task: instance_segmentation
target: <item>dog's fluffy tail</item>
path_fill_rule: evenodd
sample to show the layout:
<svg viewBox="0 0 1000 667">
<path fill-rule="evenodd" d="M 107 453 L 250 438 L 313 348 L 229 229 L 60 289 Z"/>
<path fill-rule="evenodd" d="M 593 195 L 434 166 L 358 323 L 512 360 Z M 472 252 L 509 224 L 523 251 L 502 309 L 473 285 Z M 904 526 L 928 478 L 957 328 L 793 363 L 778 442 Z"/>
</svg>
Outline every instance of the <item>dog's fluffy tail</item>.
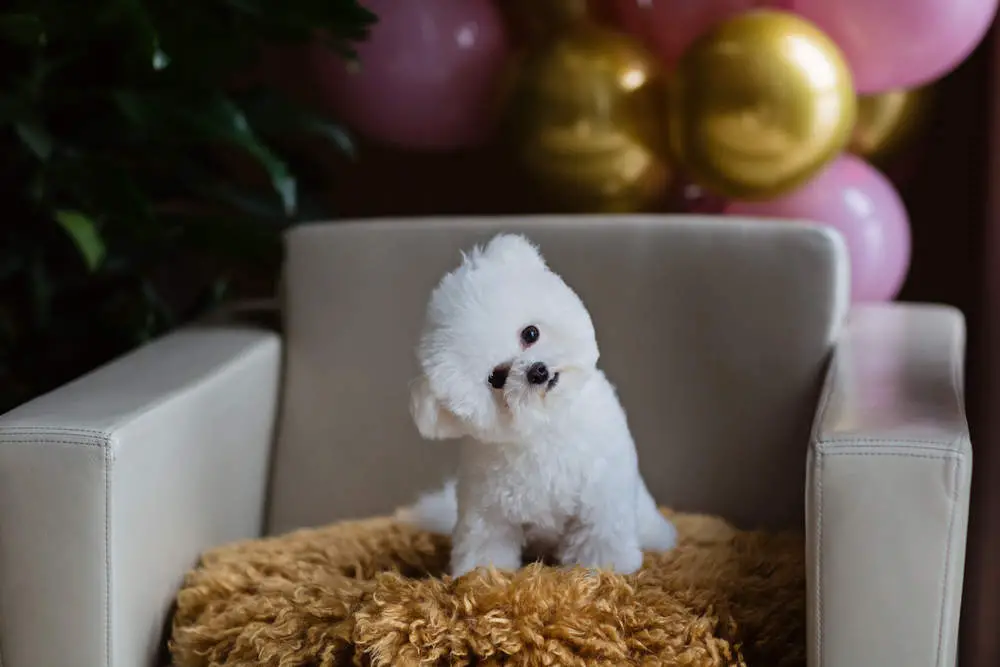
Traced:
<svg viewBox="0 0 1000 667">
<path fill-rule="evenodd" d="M 676 546 L 678 536 L 675 526 L 662 514 L 644 482 L 642 482 L 639 490 L 638 507 L 639 541 L 643 550 L 658 551 L 667 551 Z"/>
<path fill-rule="evenodd" d="M 455 479 L 448 479 L 443 487 L 435 491 L 421 495 L 414 504 L 400 509 L 395 514 L 396 520 L 435 534 L 449 535 L 453 532 L 457 519 L 458 512 Z"/>
</svg>

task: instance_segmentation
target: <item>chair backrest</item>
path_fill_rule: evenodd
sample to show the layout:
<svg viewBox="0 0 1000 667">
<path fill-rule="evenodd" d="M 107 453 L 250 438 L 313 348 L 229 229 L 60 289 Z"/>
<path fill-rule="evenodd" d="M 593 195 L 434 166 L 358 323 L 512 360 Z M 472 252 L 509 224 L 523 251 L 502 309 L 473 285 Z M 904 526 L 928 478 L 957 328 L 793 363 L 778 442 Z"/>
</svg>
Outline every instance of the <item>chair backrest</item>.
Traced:
<svg viewBox="0 0 1000 667">
<path fill-rule="evenodd" d="M 281 425 L 274 454 L 268 530 L 272 533 L 341 519 L 387 513 L 436 485 L 452 472 L 458 443 L 422 441 L 409 417 L 409 381 L 417 375 L 415 348 L 427 299 L 438 280 L 461 260 L 459 252 L 502 231 L 522 232 L 538 244 L 550 265 L 579 293 L 593 315 L 602 355 L 600 364 L 618 389 L 637 443 L 641 468 L 657 501 L 681 510 L 720 513 L 743 525 L 799 525 L 803 518 L 805 455 L 821 377 L 848 302 L 848 266 L 841 238 L 826 229 L 802 223 L 709 217 L 644 215 L 372 220 L 301 226 L 288 234 L 284 292 L 286 356 Z"/>
</svg>

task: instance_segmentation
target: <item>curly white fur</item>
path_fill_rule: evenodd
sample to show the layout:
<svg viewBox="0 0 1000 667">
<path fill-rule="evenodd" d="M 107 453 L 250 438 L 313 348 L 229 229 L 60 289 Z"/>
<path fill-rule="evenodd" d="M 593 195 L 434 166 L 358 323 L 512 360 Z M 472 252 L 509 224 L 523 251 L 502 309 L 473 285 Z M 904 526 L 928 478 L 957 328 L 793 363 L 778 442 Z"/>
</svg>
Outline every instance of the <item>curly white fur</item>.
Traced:
<svg viewBox="0 0 1000 667">
<path fill-rule="evenodd" d="M 445 276 L 431 295 L 418 355 L 423 374 L 412 385 L 411 412 L 419 432 L 427 439 L 463 438 L 457 478 L 399 513 L 399 518 L 428 530 L 453 535 L 451 571 L 455 577 L 485 565 L 509 570 L 521 567 L 523 550 L 546 551 L 562 564 L 609 568 L 627 574 L 641 567 L 644 550 L 668 550 L 676 544 L 676 528 L 661 515 L 639 472 L 636 451 L 624 411 L 610 382 L 597 367 L 599 352 L 591 317 L 579 297 L 549 268 L 535 246 L 522 236 L 502 234 L 464 256 L 460 266 Z"/>
</svg>

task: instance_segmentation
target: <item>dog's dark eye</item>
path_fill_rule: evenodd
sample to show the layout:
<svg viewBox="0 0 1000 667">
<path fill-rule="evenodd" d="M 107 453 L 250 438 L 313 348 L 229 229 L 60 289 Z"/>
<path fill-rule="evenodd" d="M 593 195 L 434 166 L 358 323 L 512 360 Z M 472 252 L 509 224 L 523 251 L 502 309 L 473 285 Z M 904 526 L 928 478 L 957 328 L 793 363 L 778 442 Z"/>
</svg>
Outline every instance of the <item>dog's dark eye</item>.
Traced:
<svg viewBox="0 0 1000 667">
<path fill-rule="evenodd" d="M 526 345 L 532 345 L 539 339 L 540 333 L 538 327 L 531 325 L 522 330 L 520 334 L 521 341 Z"/>
<path fill-rule="evenodd" d="M 505 385 L 509 373 L 509 369 L 503 366 L 495 367 L 488 378 L 488 382 L 494 389 L 502 389 Z"/>
</svg>

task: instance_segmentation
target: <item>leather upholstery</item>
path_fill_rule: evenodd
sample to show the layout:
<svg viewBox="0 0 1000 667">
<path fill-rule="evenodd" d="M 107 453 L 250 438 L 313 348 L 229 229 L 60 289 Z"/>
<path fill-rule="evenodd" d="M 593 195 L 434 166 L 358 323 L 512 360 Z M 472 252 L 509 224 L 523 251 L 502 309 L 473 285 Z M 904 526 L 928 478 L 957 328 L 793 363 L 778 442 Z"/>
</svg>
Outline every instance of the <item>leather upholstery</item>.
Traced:
<svg viewBox="0 0 1000 667">
<path fill-rule="evenodd" d="M 6 667 L 140 667 L 157 664 L 172 600 L 186 570 L 195 564 L 200 551 L 212 544 L 258 535 L 261 530 L 268 458 L 276 412 L 281 343 L 275 333 L 227 328 L 191 328 L 164 338 L 0 418 L 0 663 Z"/>
<path fill-rule="evenodd" d="M 874 665 L 942 666 L 955 664 L 969 502 L 972 454 L 964 408 L 963 375 L 965 334 L 962 314 L 950 308 L 896 304 L 855 308 L 838 346 L 820 403 L 809 454 L 808 523 L 809 632 L 811 667 Z"/>
<path fill-rule="evenodd" d="M 971 463 L 961 384 L 964 340 L 962 315 L 946 308 L 897 304 L 854 308 L 846 319 L 847 261 L 841 240 L 823 229 L 790 223 L 690 217 L 601 217 L 383 221 L 302 227 L 289 235 L 284 300 L 285 335 L 222 324 L 179 331 L 0 418 L 0 666 L 144 667 L 155 665 L 176 587 L 201 550 L 221 542 L 390 509 L 449 473 L 454 444 L 421 442 L 407 415 L 407 382 L 417 372 L 412 352 L 427 294 L 440 275 L 458 260 L 458 250 L 501 229 L 528 232 L 593 310 L 606 371 L 617 384 L 636 436 L 644 472 L 657 499 L 683 509 L 722 513 L 746 525 L 807 527 L 810 667 L 902 664 L 941 667 L 954 665 Z"/>
<path fill-rule="evenodd" d="M 548 262 L 579 293 L 593 315 L 604 368 L 626 407 L 646 479 L 657 500 L 680 509 L 722 513 L 745 525 L 803 525 L 804 461 L 813 410 L 831 347 L 846 311 L 848 277 L 841 238 L 821 228 L 784 222 L 661 216 L 432 219 L 401 219 L 298 227 L 288 236 L 284 312 L 287 355 L 281 426 L 277 444 L 269 530 L 279 532 L 342 518 L 388 512 L 453 473 L 454 442 L 423 442 L 409 418 L 408 384 L 417 374 L 414 351 L 428 295 L 441 276 L 459 263 L 461 251 L 501 230 L 523 232 L 539 244 Z"/>
</svg>

